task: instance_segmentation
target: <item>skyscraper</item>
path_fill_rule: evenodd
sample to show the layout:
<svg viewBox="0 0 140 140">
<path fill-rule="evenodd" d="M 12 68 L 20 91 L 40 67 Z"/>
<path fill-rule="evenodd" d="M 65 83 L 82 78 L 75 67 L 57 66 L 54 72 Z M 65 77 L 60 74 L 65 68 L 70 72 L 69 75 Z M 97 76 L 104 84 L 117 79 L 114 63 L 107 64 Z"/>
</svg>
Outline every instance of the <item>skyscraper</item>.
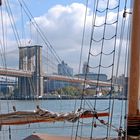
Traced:
<svg viewBox="0 0 140 140">
<path fill-rule="evenodd" d="M 73 76 L 73 69 L 69 67 L 66 63 L 65 64 L 63 60 L 60 65 L 59 63 L 58 66 L 58 74 L 60 75 L 69 76 Z"/>
<path fill-rule="evenodd" d="M 82 70 L 83 75 L 84 74 L 89 73 L 89 69 L 88 64 L 87 62 L 84 62 Z"/>
</svg>

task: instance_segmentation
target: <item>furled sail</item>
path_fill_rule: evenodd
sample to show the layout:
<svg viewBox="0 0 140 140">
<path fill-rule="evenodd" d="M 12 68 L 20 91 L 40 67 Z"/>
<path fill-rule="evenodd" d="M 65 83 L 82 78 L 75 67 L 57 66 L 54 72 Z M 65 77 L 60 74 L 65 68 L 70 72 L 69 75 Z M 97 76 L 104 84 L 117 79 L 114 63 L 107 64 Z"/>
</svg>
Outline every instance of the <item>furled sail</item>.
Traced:
<svg viewBox="0 0 140 140">
<path fill-rule="evenodd" d="M 75 111 L 66 113 L 59 113 L 53 112 L 46 110 L 40 109 L 40 108 L 38 105 L 35 111 L 16 111 L 11 113 L 3 114 L 0 115 L 0 125 L 17 125 L 33 123 L 44 122 L 49 122 L 64 121 L 75 122 L 80 118 L 85 118 L 96 117 L 96 118 L 105 116 L 109 116 L 109 114 L 105 112 L 100 113 L 96 113 L 98 112 L 83 109 L 79 109 Z"/>
</svg>

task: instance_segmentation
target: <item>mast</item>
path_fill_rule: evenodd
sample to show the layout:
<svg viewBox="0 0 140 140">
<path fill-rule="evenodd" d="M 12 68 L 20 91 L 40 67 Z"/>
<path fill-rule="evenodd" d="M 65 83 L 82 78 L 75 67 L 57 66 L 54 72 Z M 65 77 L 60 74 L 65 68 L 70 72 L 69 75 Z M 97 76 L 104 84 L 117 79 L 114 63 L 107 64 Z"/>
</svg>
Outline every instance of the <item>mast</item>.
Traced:
<svg viewBox="0 0 140 140">
<path fill-rule="evenodd" d="M 127 135 L 131 135 L 136 136 L 140 135 L 140 110 L 139 106 L 140 94 L 140 0 L 134 0 L 133 5 L 133 13 L 132 29 L 131 44 L 131 48 L 130 53 L 131 51 L 130 58 L 130 69 L 129 82 L 129 86 L 128 109 L 128 118 L 127 131 Z"/>
</svg>

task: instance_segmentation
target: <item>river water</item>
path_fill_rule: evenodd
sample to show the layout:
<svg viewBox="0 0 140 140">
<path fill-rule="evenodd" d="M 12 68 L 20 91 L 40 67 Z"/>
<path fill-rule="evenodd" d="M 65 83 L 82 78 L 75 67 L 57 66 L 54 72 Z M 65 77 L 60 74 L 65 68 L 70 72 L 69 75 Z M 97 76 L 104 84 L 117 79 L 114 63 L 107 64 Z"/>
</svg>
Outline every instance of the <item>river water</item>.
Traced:
<svg viewBox="0 0 140 140">
<path fill-rule="evenodd" d="M 80 102 L 80 100 L 77 101 L 73 100 L 41 100 L 37 101 L 13 100 L 6 101 L 1 99 L 0 104 L 1 113 L 11 112 L 12 111 L 12 107 L 15 106 L 17 111 L 30 110 L 35 110 L 37 104 L 41 107 L 40 108 L 58 112 L 69 112 L 74 110 L 74 108 L 79 108 Z M 73 123 L 65 122 L 56 122 L 54 123 L 41 123 L 24 125 L 14 126 L 10 126 L 11 134 L 11 140 L 22 140 L 26 137 L 34 133 L 43 133 L 59 135 L 69 135 L 69 136 L 73 134 L 75 136 L 76 129 L 77 123 L 71 124 Z M 122 107 L 123 105 L 123 113 L 124 115 L 124 111 L 125 101 L 117 100 L 118 99 L 114 100 L 113 116 L 112 125 L 116 127 L 119 127 Z M 84 127 L 80 128 L 77 135 L 81 135 L 82 132 L 82 136 L 90 136 L 91 132 L 91 124 L 89 124 L 89 120 L 91 123 L 92 119 L 87 119 L 83 122 Z M 103 137 L 106 137 L 107 133 L 107 131 L 106 126 L 102 125 L 98 122 L 97 123 L 97 127 L 93 129 L 93 135 L 97 137 L 99 136 Z M 10 140 L 9 137 L 9 126 L 2 126 L 0 133 L 0 140 Z M 98 100 L 96 103 L 96 109 L 99 110 L 104 110 L 108 108 L 109 106 L 109 101 L 107 100 Z M 87 107 L 95 104 L 95 100 L 87 100 L 86 103 L 85 103 Z M 112 131 L 111 134 L 112 136 L 117 135 L 116 131 Z M 107 118 L 103 118 L 101 119 L 107 120 Z"/>
</svg>

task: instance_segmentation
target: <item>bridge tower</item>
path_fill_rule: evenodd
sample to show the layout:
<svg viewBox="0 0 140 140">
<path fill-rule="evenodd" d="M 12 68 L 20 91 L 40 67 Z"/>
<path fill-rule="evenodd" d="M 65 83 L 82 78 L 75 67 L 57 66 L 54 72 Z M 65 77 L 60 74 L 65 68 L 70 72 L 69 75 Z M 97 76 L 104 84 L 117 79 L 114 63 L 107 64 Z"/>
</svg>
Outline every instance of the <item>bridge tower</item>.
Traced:
<svg viewBox="0 0 140 140">
<path fill-rule="evenodd" d="M 29 96 L 27 97 L 34 96 L 38 96 L 43 95 L 43 84 L 42 67 L 42 46 L 36 45 L 35 46 L 31 46 L 19 47 L 19 70 L 31 71 L 33 73 L 31 78 L 25 77 L 19 77 L 18 79 L 19 93 L 21 97 Z"/>
</svg>

